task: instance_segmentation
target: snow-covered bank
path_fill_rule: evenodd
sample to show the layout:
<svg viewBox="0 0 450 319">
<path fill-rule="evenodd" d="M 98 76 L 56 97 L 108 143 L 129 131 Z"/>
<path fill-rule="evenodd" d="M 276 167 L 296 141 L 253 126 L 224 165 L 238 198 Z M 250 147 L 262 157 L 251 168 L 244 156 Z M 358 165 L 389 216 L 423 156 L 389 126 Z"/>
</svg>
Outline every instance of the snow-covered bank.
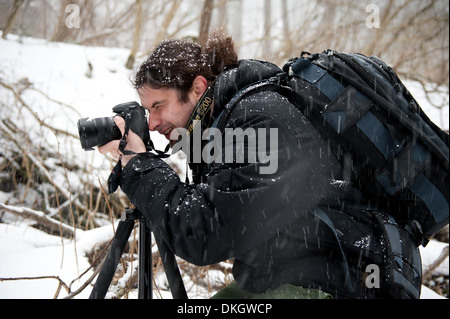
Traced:
<svg viewBox="0 0 450 319">
<path fill-rule="evenodd" d="M 93 230 L 85 231 L 77 230 L 76 241 L 70 240 L 64 240 L 63 245 L 60 237 L 46 234 L 23 223 L 17 224 L 13 222 L 9 224 L 0 224 L 0 278 L 38 277 L 45 276 L 57 276 L 68 285 L 82 274 L 90 266 L 86 255 L 96 243 L 104 242 L 112 238 L 113 232 L 111 224 Z M 0 299 L 9 298 L 14 299 L 18 298 L 43 299 L 53 298 L 59 283 L 57 279 L 28 279 L 0 282 Z M 421 248 L 422 259 L 424 269 L 428 267 L 440 254 L 447 244 L 433 240 L 425 248 Z M 446 299 L 429 288 L 422 286 L 421 299 Z M 200 288 L 189 291 L 189 298 L 207 298 L 212 295 Z M 435 273 L 449 276 L 449 262 L 448 258 L 436 269 Z M 73 283 L 70 291 L 74 291 L 80 286 L 91 276 L 92 271 L 90 271 Z M 88 298 L 92 288 L 89 286 L 74 298 Z M 158 292 L 153 293 L 155 298 L 171 298 L 171 293 L 162 290 L 162 297 Z M 58 298 L 67 297 L 67 292 L 62 288 Z M 195 287 L 195 282 L 185 282 L 186 286 L 190 288 Z M 159 278 L 161 282 L 165 280 L 163 272 Z M 211 273 L 211 277 L 220 275 Z"/>
<path fill-rule="evenodd" d="M 57 276 L 68 285 L 77 278 L 90 266 L 86 254 L 90 251 L 94 244 L 107 241 L 113 236 L 113 230 L 111 225 L 87 231 L 77 230 L 76 241 L 66 239 L 62 241 L 60 237 L 50 235 L 26 225 L 26 223 L 14 224 L 8 224 L 0 223 L 0 255 L 2 256 L 0 264 L 0 278 L 14 278 L 23 277 L 28 279 L 0 282 L 0 298 L 23 298 L 28 299 L 41 298 L 46 299 L 54 297 L 59 284 L 58 280 L 54 278 L 42 279 L 29 279 L 38 277 Z M 70 290 L 75 291 L 93 272 L 89 272 L 80 279 L 74 282 Z M 88 298 L 91 289 L 87 288 L 76 298 Z M 63 287 L 58 297 L 61 298 L 67 295 Z"/>
</svg>

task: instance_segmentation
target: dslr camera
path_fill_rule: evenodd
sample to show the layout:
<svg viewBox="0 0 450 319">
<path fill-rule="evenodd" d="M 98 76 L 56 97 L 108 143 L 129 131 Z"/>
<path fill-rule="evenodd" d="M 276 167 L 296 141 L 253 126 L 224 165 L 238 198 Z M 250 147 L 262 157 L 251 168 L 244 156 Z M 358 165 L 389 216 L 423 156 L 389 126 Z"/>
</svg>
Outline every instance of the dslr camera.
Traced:
<svg viewBox="0 0 450 319">
<path fill-rule="evenodd" d="M 86 151 L 93 150 L 93 147 L 104 145 L 113 140 L 118 140 L 122 139 L 122 135 L 119 129 L 115 123 L 112 117 L 104 117 L 90 120 L 87 118 L 80 119 L 78 122 L 78 129 L 82 148 Z M 117 105 L 112 109 L 116 116 L 122 117 L 125 121 L 125 125 L 140 137 L 146 146 L 148 145 L 150 138 L 147 120 L 145 114 L 145 110 L 141 105 L 136 102 L 128 102 Z"/>
</svg>

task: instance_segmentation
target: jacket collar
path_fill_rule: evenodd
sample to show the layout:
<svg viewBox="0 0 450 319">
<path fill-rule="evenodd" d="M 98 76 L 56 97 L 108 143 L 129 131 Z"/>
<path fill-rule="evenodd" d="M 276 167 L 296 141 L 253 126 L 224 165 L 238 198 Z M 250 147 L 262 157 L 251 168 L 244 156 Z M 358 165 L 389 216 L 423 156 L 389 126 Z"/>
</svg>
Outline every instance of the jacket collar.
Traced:
<svg viewBox="0 0 450 319">
<path fill-rule="evenodd" d="M 242 60 L 238 62 L 238 67 L 225 72 L 219 75 L 216 80 L 214 88 L 214 101 L 215 99 L 214 107 L 213 118 L 217 117 L 223 109 L 227 103 L 236 93 L 249 85 L 262 80 L 270 78 L 281 72 L 280 68 L 272 63 L 264 61 L 255 60 L 249 59 L 251 60 Z"/>
</svg>

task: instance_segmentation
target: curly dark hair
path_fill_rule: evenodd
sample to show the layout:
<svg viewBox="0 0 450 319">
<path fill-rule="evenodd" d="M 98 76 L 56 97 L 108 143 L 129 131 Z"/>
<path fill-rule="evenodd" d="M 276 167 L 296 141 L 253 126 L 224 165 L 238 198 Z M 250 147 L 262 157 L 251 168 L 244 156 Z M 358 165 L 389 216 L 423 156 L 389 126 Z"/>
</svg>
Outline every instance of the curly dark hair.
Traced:
<svg viewBox="0 0 450 319">
<path fill-rule="evenodd" d="M 218 31 L 213 33 L 209 38 L 204 48 L 199 44 L 187 39 L 179 40 L 165 40 L 156 46 L 149 58 L 141 65 L 136 74 L 133 83 L 136 89 L 142 88 L 143 86 L 148 85 L 154 89 L 167 88 L 173 88 L 178 90 L 180 100 L 186 102 L 189 91 L 195 78 L 200 75 L 206 78 L 209 84 L 215 80 L 216 76 L 225 70 L 237 67 L 238 62 L 238 58 L 232 38 L 226 35 L 222 32 Z"/>
</svg>

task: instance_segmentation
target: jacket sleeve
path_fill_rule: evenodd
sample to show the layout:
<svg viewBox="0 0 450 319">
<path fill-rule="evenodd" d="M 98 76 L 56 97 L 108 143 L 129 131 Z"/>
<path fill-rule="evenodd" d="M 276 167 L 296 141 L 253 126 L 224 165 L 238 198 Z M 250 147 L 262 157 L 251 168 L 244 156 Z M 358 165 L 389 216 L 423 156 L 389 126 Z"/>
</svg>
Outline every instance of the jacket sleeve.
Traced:
<svg viewBox="0 0 450 319">
<path fill-rule="evenodd" d="M 323 199 L 323 195 L 329 182 L 326 173 L 327 169 L 323 163 L 324 153 L 318 147 L 318 134 L 307 126 L 298 127 L 301 114 L 296 114 L 292 120 L 274 117 L 273 110 L 267 112 L 260 108 L 253 112 L 246 105 L 241 108 L 246 114 L 236 111 L 228 124 L 229 128 L 253 128 L 259 135 L 262 131 L 257 128 L 277 128 L 277 150 L 278 158 L 276 170 L 270 174 L 261 174 L 261 169 L 267 165 L 260 162 L 232 163 L 223 159 L 221 163 L 213 163 L 205 184 L 189 185 L 181 182 L 177 174 L 162 160 L 141 155 L 135 156 L 123 170 L 121 187 L 135 206 L 146 216 L 156 237 L 165 240 L 174 253 L 186 260 L 197 265 L 205 265 L 215 263 L 236 256 L 274 236 L 302 213 L 319 204 Z M 290 107 L 281 105 L 277 97 L 278 107 Z"/>
</svg>

